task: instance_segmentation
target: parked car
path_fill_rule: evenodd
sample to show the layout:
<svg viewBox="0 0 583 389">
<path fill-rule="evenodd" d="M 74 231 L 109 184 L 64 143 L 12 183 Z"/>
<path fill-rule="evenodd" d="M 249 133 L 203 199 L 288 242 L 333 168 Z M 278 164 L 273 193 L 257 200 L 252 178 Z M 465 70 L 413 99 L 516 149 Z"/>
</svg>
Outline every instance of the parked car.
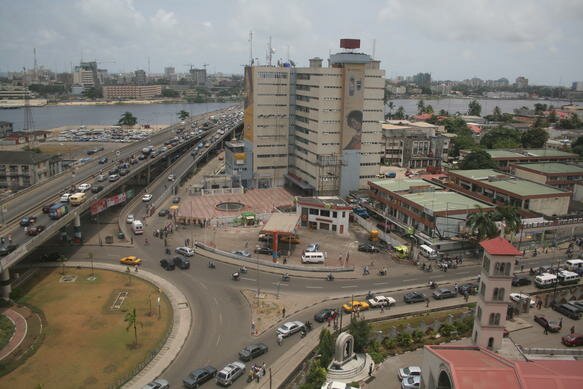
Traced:
<svg viewBox="0 0 583 389">
<path fill-rule="evenodd" d="M 174 174 L 170 174 L 168 177 L 169 182 L 170 181 L 174 181 L 176 177 L 175 176 Z"/>
<path fill-rule="evenodd" d="M 142 387 L 142 389 L 169 389 L 169 382 L 164 379 L 158 378 Z"/>
<path fill-rule="evenodd" d="M 570 334 L 562 337 L 562 343 L 567 346 L 574 347 L 583 345 L 583 334 Z"/>
<path fill-rule="evenodd" d="M 544 328 L 548 328 L 546 329 L 550 332 L 559 332 L 561 329 L 561 327 L 557 321 L 547 319 L 544 315 L 534 315 L 534 321 L 541 325 Z"/>
<path fill-rule="evenodd" d="M 432 293 L 433 297 L 437 300 L 443 299 L 456 297 L 457 295 L 456 291 L 454 289 L 444 288 L 439 288 Z"/>
<path fill-rule="evenodd" d="M 31 236 L 35 236 L 45 230 L 45 226 L 41 225 L 37 225 L 35 226 L 31 226 L 28 228 L 27 235 Z"/>
<path fill-rule="evenodd" d="M 181 269 L 185 270 L 190 268 L 190 261 L 186 258 L 178 256 L 177 256 L 173 258 L 173 261 L 174 265 Z"/>
<path fill-rule="evenodd" d="M 257 245 L 254 250 L 255 253 L 260 254 L 266 254 L 271 255 L 273 252 L 272 248 L 264 246 L 261 246 Z"/>
<path fill-rule="evenodd" d="M 169 214 L 169 210 L 167 209 L 163 209 L 159 211 L 158 216 L 163 217 L 167 216 Z"/>
<path fill-rule="evenodd" d="M 342 305 L 342 309 L 346 312 L 349 313 L 356 309 L 357 308 L 357 306 L 360 311 L 368 310 L 371 306 L 365 301 L 359 301 L 356 300 L 349 302 Z"/>
<path fill-rule="evenodd" d="M 217 369 L 212 366 L 205 366 L 207 367 L 200 368 L 193 371 L 184 379 L 183 378 L 183 383 L 185 387 L 191 389 L 196 388 L 203 384 L 211 379 L 217 375 Z"/>
<path fill-rule="evenodd" d="M 363 243 L 358 246 L 358 251 L 366 252 L 371 253 L 378 253 L 380 250 L 381 249 L 377 246 L 370 243 Z"/>
<path fill-rule="evenodd" d="M 512 283 L 511 281 L 512 286 L 524 286 L 529 285 L 533 282 L 530 279 L 524 276 L 519 276 L 521 277 L 516 276 L 512 279 Z"/>
<path fill-rule="evenodd" d="M 174 270 L 175 269 L 175 265 L 173 261 L 167 259 L 163 259 L 159 261 L 162 268 L 168 271 Z"/>
<path fill-rule="evenodd" d="M 133 214 L 128 214 L 126 219 L 126 223 L 128 224 L 132 224 L 134 222 L 135 218 Z"/>
<path fill-rule="evenodd" d="M 142 201 L 144 202 L 148 202 L 153 198 L 152 194 L 144 194 L 142 197 Z"/>
<path fill-rule="evenodd" d="M 394 298 L 390 297 L 386 297 L 382 295 L 377 295 L 372 298 L 367 300 L 371 308 L 378 308 L 382 306 L 385 307 L 389 306 L 394 305 L 396 304 L 396 300 Z"/>
<path fill-rule="evenodd" d="M 398 376 L 400 380 L 402 380 L 408 377 L 415 376 L 421 376 L 421 368 L 418 366 L 407 366 L 409 367 L 399 368 L 398 372 Z"/>
<path fill-rule="evenodd" d="M 256 343 L 245 346 L 239 353 L 240 360 L 245 361 L 249 361 L 255 358 L 268 352 L 268 346 L 263 343 Z"/>
<path fill-rule="evenodd" d="M 336 312 L 334 309 L 330 308 L 325 308 L 317 312 L 314 316 L 314 320 L 317 322 L 322 322 L 326 321 L 331 317 L 333 317 Z"/>
<path fill-rule="evenodd" d="M 136 266 L 140 264 L 142 260 L 141 259 L 136 257 L 137 256 L 128 256 L 120 259 L 120 263 L 127 265 Z"/>
<path fill-rule="evenodd" d="M 474 283 L 466 283 L 459 286 L 458 290 L 460 294 L 464 294 L 466 293 L 470 295 L 474 295 L 477 294 L 478 290 L 478 285 Z"/>
<path fill-rule="evenodd" d="M 403 298 L 405 303 L 414 303 L 423 302 L 426 300 L 426 296 L 422 293 L 412 291 L 414 292 L 409 292 L 405 294 Z"/>
<path fill-rule="evenodd" d="M 529 301 L 530 307 L 534 307 L 536 303 L 534 299 L 531 299 L 529 295 L 528 294 L 520 293 L 510 293 L 509 296 L 512 301 L 517 302 L 525 301 Z"/>
<path fill-rule="evenodd" d="M 292 321 L 284 323 L 276 329 L 277 334 L 281 334 L 284 338 L 290 336 L 304 328 L 304 324 L 300 321 Z"/>
<path fill-rule="evenodd" d="M 239 361 L 235 361 L 227 365 L 217 373 L 216 378 L 218 384 L 225 386 L 229 386 L 245 372 L 245 364 Z"/>
<path fill-rule="evenodd" d="M 107 157 L 103 157 L 99 159 L 98 163 L 101 164 L 106 164 L 108 162 L 108 158 Z"/>
<path fill-rule="evenodd" d="M 189 257 L 193 256 L 195 252 L 194 251 L 193 249 L 188 247 L 183 246 L 181 247 L 177 247 L 175 250 L 176 253 L 181 254 L 185 256 Z"/>
<path fill-rule="evenodd" d="M 406 378 L 401 381 L 401 389 L 415 389 L 420 388 L 421 377 L 419 376 L 411 376 Z"/>
<path fill-rule="evenodd" d="M 251 257 L 251 254 L 246 250 L 235 250 L 231 253 L 245 257 Z"/>
<path fill-rule="evenodd" d="M 0 247 L 0 256 L 5 256 L 13 252 L 14 251 L 18 248 L 18 244 L 11 244 L 4 246 Z"/>
</svg>

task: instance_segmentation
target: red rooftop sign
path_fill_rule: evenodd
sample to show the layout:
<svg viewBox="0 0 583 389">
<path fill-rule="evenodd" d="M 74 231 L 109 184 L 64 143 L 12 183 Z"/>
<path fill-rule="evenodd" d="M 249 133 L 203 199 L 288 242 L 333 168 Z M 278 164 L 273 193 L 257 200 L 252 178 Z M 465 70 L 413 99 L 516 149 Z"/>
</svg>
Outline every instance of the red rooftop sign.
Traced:
<svg viewBox="0 0 583 389">
<path fill-rule="evenodd" d="M 355 49 L 360 48 L 360 39 L 341 39 L 340 42 L 340 46 L 341 48 L 350 49 Z"/>
</svg>

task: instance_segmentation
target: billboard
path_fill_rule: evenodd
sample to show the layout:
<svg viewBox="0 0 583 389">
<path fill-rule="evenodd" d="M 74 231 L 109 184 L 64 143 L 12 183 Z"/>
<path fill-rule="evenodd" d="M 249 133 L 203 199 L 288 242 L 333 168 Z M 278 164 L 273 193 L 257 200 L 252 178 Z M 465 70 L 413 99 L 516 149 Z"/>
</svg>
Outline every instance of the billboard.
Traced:
<svg viewBox="0 0 583 389">
<path fill-rule="evenodd" d="M 252 143 L 253 141 L 253 66 L 245 66 L 245 89 L 244 112 L 244 138 L 248 141 Z"/>
<path fill-rule="evenodd" d="M 108 208 L 112 206 L 120 204 L 124 202 L 129 198 L 133 197 L 133 191 L 128 191 L 127 193 L 125 192 L 107 198 L 103 198 L 96 201 L 90 206 L 90 212 L 92 216 L 94 216 L 104 211 Z"/>
</svg>

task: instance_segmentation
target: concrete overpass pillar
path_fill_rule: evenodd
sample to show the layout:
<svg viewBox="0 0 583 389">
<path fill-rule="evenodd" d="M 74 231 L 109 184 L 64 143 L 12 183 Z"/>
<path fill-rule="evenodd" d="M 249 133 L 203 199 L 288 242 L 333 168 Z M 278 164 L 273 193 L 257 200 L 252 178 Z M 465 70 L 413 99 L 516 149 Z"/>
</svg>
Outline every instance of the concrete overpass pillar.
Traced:
<svg viewBox="0 0 583 389">
<path fill-rule="evenodd" d="M 0 274 L 0 292 L 1 296 L 0 297 L 5 300 L 9 300 L 11 291 L 10 273 L 8 268 L 7 268 L 2 272 Z"/>
<path fill-rule="evenodd" d="M 151 176 L 151 165 L 148 165 L 147 170 L 146 184 L 147 186 L 150 182 Z"/>
<path fill-rule="evenodd" d="M 74 239 L 77 243 L 81 243 L 82 239 L 81 226 L 80 215 L 76 214 L 74 219 L 73 222 L 73 233 Z"/>
</svg>

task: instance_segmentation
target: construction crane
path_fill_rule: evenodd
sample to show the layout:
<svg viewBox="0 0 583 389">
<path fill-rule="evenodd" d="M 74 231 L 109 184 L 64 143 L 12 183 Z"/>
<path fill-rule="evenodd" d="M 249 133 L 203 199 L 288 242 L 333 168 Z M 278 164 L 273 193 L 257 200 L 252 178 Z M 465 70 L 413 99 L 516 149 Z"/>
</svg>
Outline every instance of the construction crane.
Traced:
<svg viewBox="0 0 583 389">
<path fill-rule="evenodd" d="M 191 71 L 196 65 L 194 64 L 186 64 L 183 66 L 189 66 L 190 68 Z"/>
</svg>

